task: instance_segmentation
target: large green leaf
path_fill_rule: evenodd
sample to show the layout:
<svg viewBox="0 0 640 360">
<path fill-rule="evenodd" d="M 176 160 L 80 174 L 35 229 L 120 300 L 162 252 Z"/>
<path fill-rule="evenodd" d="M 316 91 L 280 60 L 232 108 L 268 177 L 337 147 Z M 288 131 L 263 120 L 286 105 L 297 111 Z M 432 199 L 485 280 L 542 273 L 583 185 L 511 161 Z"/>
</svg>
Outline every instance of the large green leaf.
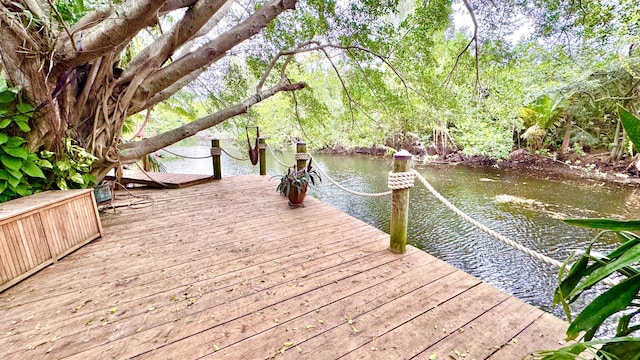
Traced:
<svg viewBox="0 0 640 360">
<path fill-rule="evenodd" d="M 30 131 L 31 129 L 29 125 L 28 126 L 28 121 L 26 121 L 16 120 L 15 122 L 20 129 L 21 131 L 25 132 L 25 133 Z"/>
<path fill-rule="evenodd" d="M 15 105 L 18 111 L 24 114 L 25 113 L 29 113 L 34 110 L 34 107 L 29 104 L 23 103 L 19 103 Z"/>
<path fill-rule="evenodd" d="M 0 155 L 0 161 L 7 169 L 14 170 L 18 170 L 20 169 L 22 165 L 22 161 L 21 159 L 6 155 Z"/>
<path fill-rule="evenodd" d="M 12 147 L 18 147 L 27 141 L 24 138 L 16 136 L 13 136 L 9 138 L 9 139 L 6 143 L 7 146 Z"/>
<path fill-rule="evenodd" d="M 1 145 L 7 142 L 9 138 L 9 136 L 8 135 L 4 133 L 0 133 L 0 145 Z"/>
<path fill-rule="evenodd" d="M 26 160 L 29 154 L 28 150 L 23 147 L 10 147 L 6 146 L 1 148 L 8 154 L 14 157 L 19 158 L 23 160 Z"/>
<path fill-rule="evenodd" d="M 10 103 L 16 100 L 16 94 L 11 91 L 9 90 L 11 89 L 7 89 L 7 90 L 0 92 L 0 103 Z"/>
<path fill-rule="evenodd" d="M 624 342 L 610 343 L 605 344 L 600 350 L 600 352 L 605 352 L 611 355 L 617 356 L 618 359 L 624 359 L 635 360 L 640 359 L 640 339 L 637 339 Z"/>
<path fill-rule="evenodd" d="M 640 245 L 637 245 L 629 249 L 622 255 L 614 261 L 607 264 L 596 270 L 573 290 L 568 296 L 570 296 L 580 291 L 593 285 L 616 271 L 639 262 L 640 262 Z"/>
<path fill-rule="evenodd" d="M 12 122 L 13 121 L 12 118 L 8 117 L 10 118 L 4 118 L 1 120 L 0 121 L 0 129 L 3 129 L 9 126 Z"/>
<path fill-rule="evenodd" d="M 43 168 L 49 169 L 53 169 L 53 166 L 48 160 L 44 159 L 38 159 L 36 162 L 38 166 L 38 167 Z"/>
<path fill-rule="evenodd" d="M 582 311 L 569 326 L 566 332 L 568 340 L 575 339 L 581 332 L 599 327 L 606 318 L 628 307 L 640 289 L 640 273 L 621 282 L 600 295 L 589 304 Z"/>
<path fill-rule="evenodd" d="M 566 299 L 580 281 L 583 276 L 584 276 L 584 272 L 587 267 L 589 258 L 586 256 L 582 256 L 571 268 L 568 274 L 562 281 L 556 290 L 554 294 L 553 303 L 557 304 Z M 588 248 L 587 253 L 590 252 Z"/>
<path fill-rule="evenodd" d="M 594 218 L 592 219 L 565 219 L 564 222 L 574 225 L 584 227 L 596 229 L 603 229 L 615 231 L 636 231 L 640 230 L 640 220 L 633 220 L 623 221 L 607 219 Z"/>
<path fill-rule="evenodd" d="M 15 177 L 11 176 L 7 181 L 12 188 L 13 188 L 17 187 L 20 183 L 20 179 Z"/>
<path fill-rule="evenodd" d="M 23 184 L 20 184 L 22 185 L 15 188 L 15 192 L 22 197 L 28 196 L 33 194 L 33 190 L 31 189 L 27 186 Z"/>
<path fill-rule="evenodd" d="M 637 149 L 640 149 L 640 120 L 634 115 L 621 106 L 618 106 L 619 113 L 621 121 L 629 137 Z"/>
<path fill-rule="evenodd" d="M 70 180 L 75 183 L 80 184 L 84 184 L 84 180 L 81 174 L 79 173 L 72 173 L 71 175 L 70 173 L 69 180 Z"/>
<path fill-rule="evenodd" d="M 22 169 L 26 174 L 32 177 L 47 179 L 42 171 L 33 161 L 28 160 L 23 162 Z"/>
<path fill-rule="evenodd" d="M 20 180 L 23 178 L 23 173 L 19 170 L 15 170 L 7 168 L 6 169 L 7 173 L 10 174 L 10 177 Z"/>
</svg>

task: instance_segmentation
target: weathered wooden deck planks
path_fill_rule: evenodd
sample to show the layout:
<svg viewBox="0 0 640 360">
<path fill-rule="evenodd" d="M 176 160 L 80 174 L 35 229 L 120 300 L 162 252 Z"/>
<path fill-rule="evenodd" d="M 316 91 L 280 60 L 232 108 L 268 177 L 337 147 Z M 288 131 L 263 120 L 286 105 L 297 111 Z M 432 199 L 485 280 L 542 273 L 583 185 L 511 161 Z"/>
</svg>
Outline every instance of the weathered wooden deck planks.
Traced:
<svg viewBox="0 0 640 360">
<path fill-rule="evenodd" d="M 274 190 L 276 184 L 258 176 L 244 176 L 177 190 L 147 190 L 135 192 L 153 197 L 153 205 L 142 208 L 119 208 L 117 214 L 103 213 L 104 236 L 12 288 L 0 294 L 0 358 L 7 359 L 110 359 L 265 359 L 269 357 L 299 359 L 428 359 L 434 355 L 439 359 L 518 359 L 535 350 L 559 347 L 566 323 L 498 290 L 411 246 L 403 256 L 388 252 L 388 235 L 310 197 L 304 208 L 290 209 Z"/>
<path fill-rule="evenodd" d="M 174 189 L 196 185 L 212 181 L 214 176 L 210 175 L 190 174 L 182 174 L 159 172 L 134 172 L 136 173 L 131 172 L 124 175 L 119 181 L 123 185 L 134 184 L 157 188 L 165 188 Z M 115 179 L 110 176 L 111 181 Z"/>
</svg>

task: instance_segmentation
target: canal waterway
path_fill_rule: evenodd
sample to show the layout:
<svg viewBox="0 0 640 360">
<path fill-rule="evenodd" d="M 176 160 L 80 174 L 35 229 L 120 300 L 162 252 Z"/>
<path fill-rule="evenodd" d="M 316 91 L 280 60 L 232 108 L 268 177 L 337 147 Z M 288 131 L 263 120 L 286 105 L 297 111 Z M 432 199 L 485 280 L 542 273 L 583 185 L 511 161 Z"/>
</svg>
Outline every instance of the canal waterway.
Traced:
<svg viewBox="0 0 640 360">
<path fill-rule="evenodd" d="M 561 261 L 574 252 L 585 248 L 597 232 L 568 225 L 562 222 L 561 218 L 588 217 L 600 217 L 618 219 L 640 218 L 640 189 L 589 181 L 541 178 L 534 175 L 524 175 L 502 167 L 474 167 L 446 165 L 416 165 L 416 169 L 443 195 L 459 208 L 488 227 L 532 249 Z M 558 269 L 543 263 L 507 246 L 463 221 L 431 195 L 422 185 L 417 182 L 412 190 L 408 236 L 411 244 L 533 305 L 563 317 L 562 309 L 552 306 L 553 291 L 557 283 Z M 391 167 L 391 158 L 316 154 L 313 161 L 334 179 L 347 188 L 362 192 L 374 193 L 387 191 L 387 174 Z M 390 197 L 376 198 L 361 197 L 344 192 L 326 181 L 310 190 L 311 195 L 361 220 L 387 232 L 389 228 Z M 160 160 L 168 172 L 206 174 L 212 174 L 212 163 L 210 159 L 187 159 L 160 152 L 162 156 Z M 259 173 L 258 167 L 222 154 L 222 177 Z M 208 156 L 210 149 L 208 140 L 169 148 L 174 153 L 194 157 Z M 280 174 L 286 170 L 267 152 L 269 175 Z M 293 150 L 275 153 L 277 157 L 286 164 L 293 164 Z M 222 144 L 226 151 L 239 158 L 248 157 L 229 144 Z M 595 247 L 603 252 L 615 246 L 615 239 Z"/>
</svg>

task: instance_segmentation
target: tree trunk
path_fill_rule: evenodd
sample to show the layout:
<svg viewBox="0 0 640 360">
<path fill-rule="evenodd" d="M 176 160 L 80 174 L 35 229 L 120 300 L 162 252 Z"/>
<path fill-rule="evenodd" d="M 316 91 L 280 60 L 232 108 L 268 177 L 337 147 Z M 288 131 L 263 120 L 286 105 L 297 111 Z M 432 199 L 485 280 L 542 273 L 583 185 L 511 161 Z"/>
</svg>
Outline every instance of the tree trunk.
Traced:
<svg viewBox="0 0 640 360">
<path fill-rule="evenodd" d="M 609 162 L 612 163 L 616 162 L 620 160 L 624 154 L 624 146 L 626 134 L 626 130 L 622 127 L 620 119 L 618 119 L 616 127 L 615 135 L 614 136 L 614 140 L 609 158 Z"/>
<path fill-rule="evenodd" d="M 565 132 L 562 144 L 560 149 L 558 153 L 558 160 L 563 160 L 564 155 L 565 155 L 568 150 L 570 144 L 572 125 L 573 116 L 572 114 L 568 114 L 566 119 L 565 122 L 566 123 Z"/>
</svg>

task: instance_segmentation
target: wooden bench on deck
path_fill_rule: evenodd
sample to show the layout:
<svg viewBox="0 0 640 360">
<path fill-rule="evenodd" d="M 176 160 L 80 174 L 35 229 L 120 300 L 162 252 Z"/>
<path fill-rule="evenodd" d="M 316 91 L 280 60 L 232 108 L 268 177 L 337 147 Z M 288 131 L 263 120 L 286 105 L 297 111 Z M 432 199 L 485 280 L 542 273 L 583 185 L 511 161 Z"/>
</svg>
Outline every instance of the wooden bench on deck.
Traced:
<svg viewBox="0 0 640 360">
<path fill-rule="evenodd" d="M 102 228 L 92 189 L 83 190 L 49 191 L 13 200 L 0 204 L 0 291 L 4 290 L 43 268 L 57 261 L 66 255 L 102 235 Z"/>
</svg>

